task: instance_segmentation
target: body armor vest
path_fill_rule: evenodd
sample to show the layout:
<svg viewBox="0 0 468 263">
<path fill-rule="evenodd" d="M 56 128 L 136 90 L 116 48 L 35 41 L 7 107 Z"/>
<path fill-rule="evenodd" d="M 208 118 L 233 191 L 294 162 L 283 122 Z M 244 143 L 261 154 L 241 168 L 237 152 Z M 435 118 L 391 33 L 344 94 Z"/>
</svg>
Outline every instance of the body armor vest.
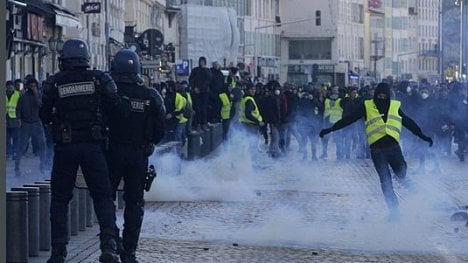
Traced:
<svg viewBox="0 0 468 263">
<path fill-rule="evenodd" d="M 56 128 L 58 133 L 64 135 L 69 135 L 71 141 L 67 141 L 67 139 L 62 138 L 62 142 L 80 141 L 97 140 L 101 140 L 104 128 L 104 122 L 102 114 L 102 107 L 99 92 L 99 79 L 100 75 L 98 71 L 83 70 L 78 72 L 69 71 L 65 72 L 60 72 L 55 75 L 55 81 L 54 85 L 57 90 L 56 118 L 57 118 Z"/>
<path fill-rule="evenodd" d="M 122 97 L 128 97 L 131 107 L 131 112 L 129 116 L 125 118 L 120 118 L 110 123 L 110 139 L 117 142 L 138 145 L 144 145 L 152 142 L 153 130 L 152 131 L 153 123 L 153 118 L 151 117 L 152 107 L 154 107 L 152 98 L 149 93 L 149 89 L 143 86 L 137 84 L 123 83 L 118 83 L 118 94 Z"/>
</svg>

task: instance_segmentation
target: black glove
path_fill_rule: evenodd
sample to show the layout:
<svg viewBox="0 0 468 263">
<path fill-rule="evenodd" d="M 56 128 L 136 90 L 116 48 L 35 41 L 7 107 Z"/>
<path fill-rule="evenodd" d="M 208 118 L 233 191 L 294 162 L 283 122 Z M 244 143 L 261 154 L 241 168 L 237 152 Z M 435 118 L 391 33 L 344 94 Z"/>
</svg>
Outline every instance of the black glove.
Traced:
<svg viewBox="0 0 468 263">
<path fill-rule="evenodd" d="M 433 145 L 433 141 L 431 137 L 426 136 L 425 135 L 422 139 L 427 142 L 428 142 L 430 147 L 434 146 Z"/>
<path fill-rule="evenodd" d="M 333 131 L 331 128 L 326 128 L 328 129 L 324 129 L 320 131 L 319 136 L 322 138 L 327 134 Z"/>
</svg>

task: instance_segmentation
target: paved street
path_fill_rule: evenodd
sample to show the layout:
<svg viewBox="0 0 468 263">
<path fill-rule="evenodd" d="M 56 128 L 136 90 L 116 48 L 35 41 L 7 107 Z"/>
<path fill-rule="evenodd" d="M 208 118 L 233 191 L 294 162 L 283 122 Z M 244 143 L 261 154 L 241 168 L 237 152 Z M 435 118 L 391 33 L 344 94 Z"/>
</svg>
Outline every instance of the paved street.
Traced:
<svg viewBox="0 0 468 263">
<path fill-rule="evenodd" d="M 409 159 L 409 177 L 415 182 L 416 190 L 412 191 L 395 185 L 401 199 L 402 212 L 398 222 L 389 223 L 377 176 L 370 160 L 350 160 L 338 162 L 333 159 L 316 161 L 300 161 L 300 156 L 294 147 L 288 156 L 273 161 L 260 154 L 258 164 L 251 168 L 247 157 L 235 147 L 225 152 L 221 149 L 218 157 L 182 164 L 182 174 L 178 176 L 171 172 L 160 172 L 153 189 L 146 197 L 148 201 L 138 256 L 140 262 L 468 262 L 468 228 L 463 221 L 451 221 L 450 217 L 460 206 L 468 205 L 466 163 L 459 163 L 454 157 L 441 159 L 443 174 L 431 174 L 432 165 L 430 161 L 424 173 L 415 170 L 416 162 Z M 97 239 L 97 227 L 95 226 L 73 238 L 69 247 L 69 262 L 96 262 L 99 255 Z M 8 186 L 23 180 L 15 178 L 10 172 L 13 164 L 8 160 Z M 49 253 L 43 252 L 40 257 L 29 262 L 44 262 Z M 169 158 L 164 162 L 165 171 L 169 171 L 174 158 Z M 36 164 L 29 157 L 28 168 Z M 119 210 L 119 222 L 123 211 Z"/>
</svg>

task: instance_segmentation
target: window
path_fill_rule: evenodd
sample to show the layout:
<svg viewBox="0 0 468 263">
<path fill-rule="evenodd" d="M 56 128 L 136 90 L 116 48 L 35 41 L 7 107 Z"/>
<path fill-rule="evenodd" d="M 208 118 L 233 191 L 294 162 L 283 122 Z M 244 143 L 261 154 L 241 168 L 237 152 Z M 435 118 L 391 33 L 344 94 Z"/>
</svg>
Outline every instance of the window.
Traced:
<svg viewBox="0 0 468 263">
<path fill-rule="evenodd" d="M 321 11 L 319 10 L 317 10 L 315 14 L 316 16 L 316 26 L 321 26 Z"/>
<path fill-rule="evenodd" d="M 289 43 L 289 59 L 295 59 L 300 60 L 298 59 L 319 60 L 328 60 L 332 59 L 332 39 L 318 39 L 316 40 L 291 40 Z"/>
<path fill-rule="evenodd" d="M 363 24 L 364 20 L 364 9 L 362 4 L 352 4 L 352 22 L 356 23 Z"/>
<path fill-rule="evenodd" d="M 251 16 L 252 14 L 252 0 L 246 0 L 245 5 L 246 5 L 245 8 L 245 15 L 247 16 Z"/>
<path fill-rule="evenodd" d="M 364 59 L 364 38 L 360 37 L 359 38 L 359 43 L 358 58 L 360 59 Z"/>
</svg>

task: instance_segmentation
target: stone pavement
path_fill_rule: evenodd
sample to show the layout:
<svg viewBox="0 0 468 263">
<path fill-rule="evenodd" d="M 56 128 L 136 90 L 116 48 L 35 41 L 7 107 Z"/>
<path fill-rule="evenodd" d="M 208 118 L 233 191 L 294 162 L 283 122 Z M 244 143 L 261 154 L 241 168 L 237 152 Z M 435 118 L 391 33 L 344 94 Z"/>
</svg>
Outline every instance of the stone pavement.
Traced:
<svg viewBox="0 0 468 263">
<path fill-rule="evenodd" d="M 468 203 L 468 178 L 466 174 L 467 164 L 458 162 L 454 157 L 441 159 L 442 174 L 430 175 L 430 161 L 425 171 L 416 170 L 416 161 L 409 160 L 409 176 L 417 186 L 414 192 L 395 184 L 400 197 L 402 213 L 399 221 L 388 224 L 386 211 L 377 176 L 369 160 L 336 161 L 332 158 L 315 162 L 301 161 L 298 153 L 292 150 L 288 157 L 272 160 L 261 155 L 258 162 L 251 168 L 247 157 L 232 149 L 210 159 L 182 164 L 182 176 L 166 176 L 160 173 L 153 189 L 145 198 L 153 201 L 147 203 L 138 257 L 140 262 L 390 262 L 468 262 L 468 228 L 463 221 L 450 221 L 450 215 Z M 97 232 L 97 225 L 71 239 L 68 262 L 96 262 L 99 255 Z M 39 258 L 30 258 L 30 262 L 45 262 L 49 252 L 42 252 Z M 23 179 L 14 178 L 9 174 L 7 180 L 8 187 L 20 183 Z M 24 175 L 29 179 L 43 178 L 39 175 Z M 30 160 L 28 167 L 34 166 L 34 160 Z M 123 217 L 119 210 L 119 226 Z M 6 167 L 11 170 L 11 160 Z"/>
</svg>

